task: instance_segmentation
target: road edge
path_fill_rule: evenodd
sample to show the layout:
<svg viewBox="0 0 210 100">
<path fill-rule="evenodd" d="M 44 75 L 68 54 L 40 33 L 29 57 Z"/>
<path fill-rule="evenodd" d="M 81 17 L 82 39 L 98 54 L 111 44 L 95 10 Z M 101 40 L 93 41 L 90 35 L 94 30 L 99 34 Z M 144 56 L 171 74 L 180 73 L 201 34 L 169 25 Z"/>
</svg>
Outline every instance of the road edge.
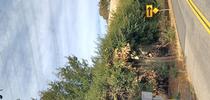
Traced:
<svg viewBox="0 0 210 100">
<path fill-rule="evenodd" d="M 171 0 L 168 0 L 168 6 L 170 10 L 169 11 L 170 23 L 172 28 L 174 28 L 175 34 L 175 38 L 176 42 L 175 40 L 176 43 L 175 44 L 177 52 L 175 53 L 177 53 L 177 57 L 179 61 L 183 61 L 184 60 L 184 56 L 183 51 L 180 44 L 179 35 L 177 30 L 176 21 L 174 13 L 172 9 L 173 9 L 172 2 Z"/>
<path fill-rule="evenodd" d="M 170 26 L 174 29 L 175 33 L 175 43 L 176 41 L 175 45 L 176 51 L 177 61 L 180 62 L 182 63 L 180 64 L 184 64 L 180 66 L 186 67 L 186 63 L 185 60 L 186 62 L 185 58 L 186 60 L 183 49 L 181 47 L 180 37 L 177 29 L 175 15 L 173 9 L 172 0 L 168 0 L 168 6 L 170 10 L 169 10 Z M 187 70 L 185 69 L 187 68 L 184 68 L 184 72 L 185 72 L 187 76 L 187 80 L 189 83 L 191 90 L 191 94 L 195 96 L 194 99 L 197 100 L 196 94 L 194 88 L 192 84 L 192 81 L 189 75 Z"/>
</svg>

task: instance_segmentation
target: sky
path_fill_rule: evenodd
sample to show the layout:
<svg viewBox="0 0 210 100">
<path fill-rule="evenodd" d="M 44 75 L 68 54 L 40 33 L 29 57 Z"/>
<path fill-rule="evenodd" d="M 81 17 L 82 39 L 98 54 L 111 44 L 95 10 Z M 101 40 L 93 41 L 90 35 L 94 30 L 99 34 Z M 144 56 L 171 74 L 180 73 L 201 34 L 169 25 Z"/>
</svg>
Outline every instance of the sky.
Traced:
<svg viewBox="0 0 210 100">
<path fill-rule="evenodd" d="M 47 84 L 51 81 L 55 79 L 56 69 L 66 64 L 67 60 L 68 59 L 64 58 L 70 55 L 74 55 L 81 59 L 86 59 L 91 62 L 90 58 L 95 55 L 97 37 L 105 33 L 106 29 L 106 22 L 99 16 L 98 7 L 98 0 L 0 0 L 0 88 L 4 91 L 0 91 L 0 95 L 3 95 L 4 100 L 14 100 L 19 98 L 22 100 L 27 100 L 32 97 L 39 98 L 40 91 L 47 88 Z"/>
</svg>

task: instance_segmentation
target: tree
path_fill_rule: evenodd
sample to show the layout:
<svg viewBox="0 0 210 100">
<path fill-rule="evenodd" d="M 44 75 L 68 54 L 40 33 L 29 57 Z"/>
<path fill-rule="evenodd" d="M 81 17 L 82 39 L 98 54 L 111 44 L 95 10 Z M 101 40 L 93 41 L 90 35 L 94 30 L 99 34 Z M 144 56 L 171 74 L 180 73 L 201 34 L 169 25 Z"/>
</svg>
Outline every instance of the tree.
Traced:
<svg viewBox="0 0 210 100">
<path fill-rule="evenodd" d="M 98 47 L 97 55 L 93 59 L 93 67 L 88 67 L 87 63 L 83 60 L 81 63 L 76 57 L 68 57 L 69 62 L 67 66 L 59 69 L 59 74 L 58 74 L 60 81 L 55 81 L 50 84 L 50 88 L 46 91 L 42 92 L 41 99 L 46 100 L 99 100 L 104 99 L 113 100 L 135 100 L 140 98 L 139 94 L 141 91 L 139 90 L 153 90 L 154 85 L 149 82 L 150 81 L 147 77 L 140 84 L 141 78 L 138 77 L 145 74 L 143 69 L 138 70 L 132 66 L 131 67 L 132 61 L 130 59 L 128 63 L 127 57 L 123 56 L 123 54 L 127 54 L 125 49 L 128 45 L 131 51 L 127 53 L 138 52 L 138 45 L 149 44 L 154 43 L 159 37 L 158 20 L 158 16 L 154 16 L 153 18 L 149 19 L 145 18 L 145 5 L 149 3 L 150 4 L 156 4 L 155 0 L 122 0 L 119 4 L 116 12 L 114 13 L 113 18 L 108 28 L 107 35 L 103 38 L 100 39 Z M 100 0 L 99 6 L 100 11 L 100 15 L 107 19 L 108 19 L 109 7 L 109 0 Z"/>
<path fill-rule="evenodd" d="M 53 82 L 52 81 L 49 85 L 51 86 L 45 91 L 41 92 L 41 99 L 44 100 L 83 100 L 85 97 L 86 92 L 88 91 L 90 86 L 92 82 L 92 71 L 91 73 L 92 68 L 88 66 L 87 62 L 84 60 L 83 59 L 81 63 L 75 56 L 72 56 L 68 57 L 68 65 L 62 68 L 59 68 L 58 78 L 61 80 Z"/>
<path fill-rule="evenodd" d="M 106 20 L 108 20 L 109 12 L 109 4 L 110 0 L 100 0 L 99 5 L 99 14 Z"/>
</svg>

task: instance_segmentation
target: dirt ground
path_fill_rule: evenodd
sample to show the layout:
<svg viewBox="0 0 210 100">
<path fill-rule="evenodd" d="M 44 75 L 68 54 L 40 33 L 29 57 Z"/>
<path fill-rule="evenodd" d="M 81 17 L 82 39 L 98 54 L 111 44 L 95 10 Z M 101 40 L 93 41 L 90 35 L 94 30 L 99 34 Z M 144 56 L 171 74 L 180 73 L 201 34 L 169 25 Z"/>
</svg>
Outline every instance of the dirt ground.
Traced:
<svg viewBox="0 0 210 100">
<path fill-rule="evenodd" d="M 183 54 L 182 53 L 181 47 L 180 45 L 179 38 L 176 27 L 176 22 L 174 17 L 174 13 L 173 13 L 171 0 L 165 0 L 165 1 L 168 5 L 169 12 L 169 16 L 171 27 L 173 27 L 175 30 L 176 34 L 175 49 L 172 51 L 176 52 L 178 60 L 177 58 L 177 61 L 176 66 L 178 70 L 178 75 L 176 77 L 170 76 L 169 77 L 169 93 L 169 97 L 171 97 L 175 98 L 179 100 L 197 100 L 196 95 L 194 91 L 193 87 L 190 82 L 188 78 L 188 77 L 185 64 L 185 59 Z"/>
<path fill-rule="evenodd" d="M 176 77 L 172 76 L 173 75 L 172 72 L 172 70 L 170 75 L 169 78 L 169 90 L 168 88 L 169 94 L 168 92 L 169 97 L 174 98 L 172 99 L 185 100 L 196 100 L 196 96 L 194 92 L 194 90 L 191 84 L 188 80 L 188 78 L 187 73 L 185 68 L 184 63 L 183 61 L 178 61 L 176 65 L 178 69 L 178 73 Z"/>
</svg>

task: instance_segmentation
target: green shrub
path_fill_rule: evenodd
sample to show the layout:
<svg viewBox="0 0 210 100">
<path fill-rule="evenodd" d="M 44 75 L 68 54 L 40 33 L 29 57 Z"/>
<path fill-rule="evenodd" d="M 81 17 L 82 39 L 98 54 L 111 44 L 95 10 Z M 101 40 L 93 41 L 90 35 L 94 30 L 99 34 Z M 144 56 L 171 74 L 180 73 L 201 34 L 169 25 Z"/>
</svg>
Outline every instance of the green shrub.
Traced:
<svg viewBox="0 0 210 100">
<path fill-rule="evenodd" d="M 122 34 L 124 35 L 127 42 L 130 43 L 133 50 L 136 50 L 139 45 L 144 44 L 149 44 L 153 43 L 157 41 L 159 37 L 159 32 L 158 23 L 159 15 L 155 16 L 154 17 L 154 18 L 147 19 L 145 16 L 145 5 L 148 4 L 153 4 L 154 6 L 158 6 L 156 2 L 147 1 L 143 0 L 126 0 L 122 2 L 121 1 L 119 5 L 120 5 L 117 10 L 116 13 L 114 13 L 112 20 L 109 27 L 108 34 Z"/>
<path fill-rule="evenodd" d="M 113 54 L 115 49 L 124 47 L 128 42 L 131 46 L 131 49 L 135 51 L 139 45 L 145 44 L 149 44 L 153 43 L 157 41 L 159 37 L 158 21 L 159 17 L 158 15 L 153 18 L 149 19 L 145 18 L 145 4 L 152 4 L 158 6 L 155 0 L 121 0 L 118 7 L 116 12 L 113 16 L 112 20 L 109 26 L 107 35 L 99 40 L 97 55 L 93 59 L 93 67 L 86 67 L 89 66 L 85 63 L 80 62 L 74 57 L 69 59 L 69 65 L 64 67 L 59 70 L 60 81 L 52 82 L 49 89 L 41 93 L 41 98 L 45 100 L 90 100 L 117 99 L 121 100 L 126 99 L 132 99 L 139 98 L 139 94 L 140 90 L 145 90 L 152 91 L 152 85 L 145 83 L 140 85 L 135 81 L 136 73 L 128 69 L 126 65 L 123 66 L 116 61 L 113 64 Z M 107 16 L 106 10 L 108 5 L 106 0 L 100 0 L 100 13 L 106 20 Z"/>
</svg>

